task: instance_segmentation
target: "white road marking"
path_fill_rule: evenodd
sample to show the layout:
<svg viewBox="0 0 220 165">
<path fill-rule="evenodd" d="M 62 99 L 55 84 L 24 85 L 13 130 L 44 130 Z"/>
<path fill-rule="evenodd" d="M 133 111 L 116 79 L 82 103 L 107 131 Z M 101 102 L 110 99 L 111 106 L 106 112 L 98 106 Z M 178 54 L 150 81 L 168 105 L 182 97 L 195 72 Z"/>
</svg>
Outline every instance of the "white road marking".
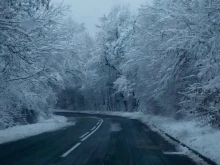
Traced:
<svg viewBox="0 0 220 165">
<path fill-rule="evenodd" d="M 90 132 L 88 132 L 79 137 L 84 139 L 81 139 L 81 142 L 77 143 L 76 145 L 75 145 L 70 149 L 62 155 L 60 156 L 63 157 L 63 158 L 67 156 L 80 145 L 81 145 L 82 140 L 83 141 L 84 141 L 93 134 L 99 129 L 103 122 L 102 118 L 101 120 L 100 118 L 100 123 L 99 121 L 96 125 L 99 125 L 97 127 L 95 126 L 92 128 L 92 132 L 88 133 Z"/>
<path fill-rule="evenodd" d="M 88 134 L 90 133 L 88 132 L 79 137 L 80 139 L 84 137 Z"/>
<path fill-rule="evenodd" d="M 185 155 L 184 152 L 162 152 L 166 155 Z"/>
<path fill-rule="evenodd" d="M 91 130 L 93 131 L 96 127 L 95 125 Z"/>
<path fill-rule="evenodd" d="M 75 145 L 61 156 L 62 157 L 64 158 L 65 157 L 68 155 L 80 145 L 81 143 L 80 142 Z"/>
<path fill-rule="evenodd" d="M 93 134 L 99 129 L 103 122 L 103 121 L 102 119 L 100 123 L 96 128 L 96 129 L 92 131 L 92 132 L 82 139 L 80 140 L 83 141 L 84 141 Z"/>
</svg>

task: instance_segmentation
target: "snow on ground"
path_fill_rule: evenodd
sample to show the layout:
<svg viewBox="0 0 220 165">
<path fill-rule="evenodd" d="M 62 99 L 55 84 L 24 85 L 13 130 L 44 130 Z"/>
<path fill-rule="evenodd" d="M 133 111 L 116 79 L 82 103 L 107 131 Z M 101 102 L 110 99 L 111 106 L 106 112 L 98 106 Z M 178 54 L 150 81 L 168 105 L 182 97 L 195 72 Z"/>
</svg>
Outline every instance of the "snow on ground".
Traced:
<svg viewBox="0 0 220 165">
<path fill-rule="evenodd" d="M 101 114 L 118 116 L 125 117 L 133 119 L 137 119 L 144 123 L 162 135 L 164 138 L 164 134 L 159 130 L 161 130 L 166 133 L 180 141 L 182 143 L 186 145 L 190 148 L 196 151 L 206 157 L 209 158 L 215 162 L 220 165 L 220 130 L 215 129 L 208 126 L 201 127 L 196 121 L 184 120 L 178 120 L 178 121 L 172 118 L 167 117 L 150 115 L 144 114 L 140 112 L 129 113 L 127 112 L 107 112 L 87 111 L 83 111 L 83 113 L 96 114 Z M 181 148 L 182 151 L 185 150 L 184 152 L 187 153 L 186 148 L 182 147 Z M 68 112 L 74 112 L 72 111 L 65 111 Z M 156 126 L 156 130 L 155 129 Z"/>
<path fill-rule="evenodd" d="M 187 121 L 185 120 L 177 121 L 172 118 L 157 116 L 155 116 L 149 115 L 143 118 L 142 116 L 142 121 L 143 121 L 149 125 L 153 125 L 160 129 L 166 133 L 177 139 L 192 149 L 211 159 L 212 160 L 217 163 L 220 164 L 220 130 L 215 129 L 208 126 L 201 127 L 196 121 Z"/>
<path fill-rule="evenodd" d="M 48 132 L 54 131 L 65 127 L 68 126 L 76 124 L 73 122 L 67 122 L 68 120 L 66 117 L 62 116 L 53 116 L 53 117 L 47 120 L 43 119 L 40 120 L 39 123 L 26 125 L 16 126 L 4 130 L 0 130 L 0 144 L 13 141 L 19 140 L 25 138 L 43 133 Z"/>
</svg>

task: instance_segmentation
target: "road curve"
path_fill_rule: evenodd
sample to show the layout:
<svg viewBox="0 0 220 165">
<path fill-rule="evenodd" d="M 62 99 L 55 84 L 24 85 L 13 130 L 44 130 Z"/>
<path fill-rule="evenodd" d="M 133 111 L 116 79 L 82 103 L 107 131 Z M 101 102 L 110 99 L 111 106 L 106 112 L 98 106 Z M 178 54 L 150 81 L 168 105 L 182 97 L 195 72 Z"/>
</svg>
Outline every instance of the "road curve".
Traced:
<svg viewBox="0 0 220 165">
<path fill-rule="evenodd" d="M 68 113 L 59 113 L 62 115 L 69 117 L 75 117 L 76 121 L 76 125 L 65 128 L 54 132 L 46 133 L 18 141 L 0 145 L 0 165 L 195 165 L 195 163 L 184 155 L 178 154 L 175 147 L 165 141 L 164 139 L 137 120 L 132 120 L 119 117 L 114 117 L 95 115 L 87 115 Z"/>
</svg>

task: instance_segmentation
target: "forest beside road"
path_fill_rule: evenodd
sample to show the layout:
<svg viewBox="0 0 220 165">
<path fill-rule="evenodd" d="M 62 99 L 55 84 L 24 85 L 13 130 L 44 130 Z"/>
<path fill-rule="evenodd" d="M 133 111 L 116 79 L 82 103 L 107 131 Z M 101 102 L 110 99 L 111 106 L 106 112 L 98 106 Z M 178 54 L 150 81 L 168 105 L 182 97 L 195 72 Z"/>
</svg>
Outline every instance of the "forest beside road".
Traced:
<svg viewBox="0 0 220 165">
<path fill-rule="evenodd" d="M 60 0 L 0 0 L 0 125 L 1 161 L 7 164 L 22 163 L 54 163 L 67 160 L 70 156 L 77 163 L 106 161 L 112 163 L 120 164 L 122 160 L 129 164 L 135 163 L 139 161 L 144 162 L 170 163 L 175 162 L 175 158 L 185 159 L 179 163 L 189 160 L 183 155 L 172 150 L 175 156 L 163 150 L 163 143 L 153 143 L 157 138 L 152 136 L 152 129 L 145 133 L 145 129 L 135 120 L 114 117 L 95 119 L 76 117 L 77 121 L 70 124 L 66 117 L 53 115 L 54 109 L 83 111 L 87 110 L 104 113 L 140 113 L 137 119 L 143 119 L 145 124 L 155 125 L 168 135 L 171 135 L 197 152 L 220 164 L 220 63 L 220 0 L 146 0 L 134 13 L 129 6 L 117 4 L 101 15 L 96 26 L 96 34 L 92 35 L 88 32 L 86 24 L 82 22 L 76 22 L 69 7 L 63 3 L 54 3 Z M 80 1 L 81 6 L 92 8 L 92 5 L 84 4 Z M 81 8 L 80 13 L 88 12 L 87 8 Z M 98 152 L 97 159 L 90 154 Z M 94 11 L 104 6 L 96 5 Z M 147 153 L 150 157 L 145 157 L 143 153 Z M 119 131 L 111 131 L 112 127 Z M 18 139 L 20 141 L 6 143 Z M 129 154 L 131 158 L 123 158 Z M 107 156 L 101 155 L 106 152 Z"/>
</svg>

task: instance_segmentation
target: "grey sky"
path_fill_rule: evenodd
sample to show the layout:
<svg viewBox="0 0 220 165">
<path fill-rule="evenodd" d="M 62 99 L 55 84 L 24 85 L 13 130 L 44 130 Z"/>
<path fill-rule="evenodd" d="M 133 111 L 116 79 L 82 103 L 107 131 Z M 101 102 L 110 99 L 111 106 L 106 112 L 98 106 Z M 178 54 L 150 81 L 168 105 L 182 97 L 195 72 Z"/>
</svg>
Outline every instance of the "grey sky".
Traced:
<svg viewBox="0 0 220 165">
<path fill-rule="evenodd" d="M 64 2 L 64 4 L 71 5 L 72 16 L 74 20 L 81 23 L 85 23 L 85 25 L 89 32 L 93 35 L 94 35 L 96 30 L 95 25 L 99 23 L 99 18 L 104 14 L 108 13 L 112 7 L 113 6 L 117 4 L 127 5 L 129 4 L 131 9 L 134 13 L 140 5 L 147 1 L 148 0 L 53 0 L 51 1 L 55 3 Z"/>
</svg>

